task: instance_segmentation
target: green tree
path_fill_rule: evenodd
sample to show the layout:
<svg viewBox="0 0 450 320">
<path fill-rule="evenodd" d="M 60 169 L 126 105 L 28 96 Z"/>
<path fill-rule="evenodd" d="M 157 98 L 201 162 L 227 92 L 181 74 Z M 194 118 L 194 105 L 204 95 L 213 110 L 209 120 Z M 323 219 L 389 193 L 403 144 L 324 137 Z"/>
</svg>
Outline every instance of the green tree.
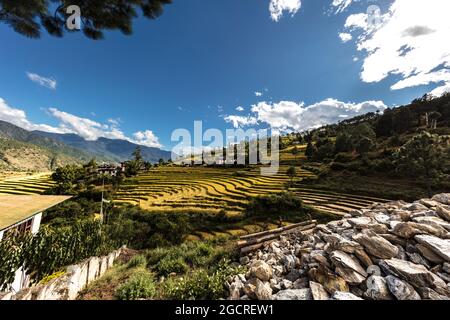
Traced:
<svg viewBox="0 0 450 320">
<path fill-rule="evenodd" d="M 75 194 L 76 190 L 79 185 L 78 183 L 83 177 L 83 168 L 75 165 L 69 165 L 57 168 L 52 175 L 52 179 L 56 184 L 52 191 L 57 194 Z"/>
<path fill-rule="evenodd" d="M 142 148 L 139 146 L 137 146 L 132 154 L 134 158 L 134 161 L 139 162 L 137 163 L 142 163 L 143 161 L 142 152 Z"/>
<path fill-rule="evenodd" d="M 362 137 L 359 141 L 356 147 L 356 151 L 362 156 L 364 156 L 370 151 L 374 148 L 375 145 L 373 141 L 370 139 L 366 137 Z"/>
<path fill-rule="evenodd" d="M 294 186 L 293 185 L 294 180 L 297 175 L 296 167 L 294 166 L 290 166 L 287 171 L 286 174 L 289 176 L 290 180 L 290 187 Z"/>
<path fill-rule="evenodd" d="M 317 151 L 317 149 L 313 144 L 312 142 L 308 142 L 305 152 L 305 154 L 308 160 L 311 161 L 313 159 L 314 155 Z"/>
<path fill-rule="evenodd" d="M 67 13 L 68 6 L 76 5 L 80 8 L 81 18 L 81 27 L 86 37 L 97 40 L 103 38 L 103 30 L 118 30 L 127 35 L 132 34 L 132 20 L 141 15 L 147 18 L 154 19 L 161 15 L 163 11 L 163 6 L 172 2 L 171 0 L 28 0 L 24 1 L 14 0 L 0 0 L 0 22 L 6 23 L 17 32 L 25 36 L 32 38 L 39 38 L 41 34 L 41 27 L 43 27 L 51 36 L 62 37 L 65 32 L 70 32 L 65 23 L 72 14 L 72 12 Z"/>
<path fill-rule="evenodd" d="M 432 129 L 436 129 L 437 127 L 437 122 L 441 117 L 442 116 L 441 113 L 434 111 L 428 114 L 428 118 L 431 123 L 430 128 Z"/>
<path fill-rule="evenodd" d="M 344 152 L 348 152 L 352 151 L 352 139 L 351 135 L 346 131 L 343 131 L 337 135 L 335 143 L 335 148 L 337 153 Z"/>
<path fill-rule="evenodd" d="M 442 175 L 445 168 L 445 164 L 450 151 L 448 137 L 444 137 L 426 132 L 423 132 L 415 136 L 402 147 L 396 155 L 396 160 L 397 170 L 405 172 L 416 177 L 424 177 L 426 183 L 429 197 L 432 197 L 432 184 L 435 179 L 439 179 Z"/>
<path fill-rule="evenodd" d="M 292 154 L 295 158 L 295 161 L 297 161 L 297 156 L 300 152 L 298 148 L 297 147 L 296 145 L 292 150 Z"/>
<path fill-rule="evenodd" d="M 387 109 L 384 113 L 378 120 L 375 126 L 375 129 L 377 137 L 386 137 L 391 135 L 393 131 L 393 111 L 389 109 Z"/>
</svg>

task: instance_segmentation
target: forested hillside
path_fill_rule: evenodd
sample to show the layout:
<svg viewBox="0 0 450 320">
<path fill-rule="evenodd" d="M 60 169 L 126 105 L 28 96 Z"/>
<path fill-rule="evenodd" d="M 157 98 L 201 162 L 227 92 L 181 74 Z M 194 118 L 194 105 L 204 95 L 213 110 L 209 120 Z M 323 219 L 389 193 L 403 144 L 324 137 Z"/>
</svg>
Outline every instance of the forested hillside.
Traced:
<svg viewBox="0 0 450 320">
<path fill-rule="evenodd" d="M 289 135 L 293 139 L 300 139 L 307 143 L 305 153 L 307 160 L 303 167 L 318 173 L 318 178 L 310 183 L 322 188 L 334 189 L 338 188 L 342 191 L 360 192 L 404 199 L 412 199 L 429 195 L 433 191 L 449 189 L 450 160 L 450 94 L 437 98 L 427 96 L 414 100 L 411 104 L 387 110 L 382 114 L 371 113 L 312 131 L 303 136 Z"/>
</svg>

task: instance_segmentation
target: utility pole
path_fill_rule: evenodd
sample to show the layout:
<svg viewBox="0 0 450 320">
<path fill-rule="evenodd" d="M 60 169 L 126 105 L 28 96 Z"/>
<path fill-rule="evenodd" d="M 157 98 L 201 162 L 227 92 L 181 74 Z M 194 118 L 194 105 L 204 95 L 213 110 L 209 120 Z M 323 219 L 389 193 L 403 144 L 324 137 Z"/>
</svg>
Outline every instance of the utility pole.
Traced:
<svg viewBox="0 0 450 320">
<path fill-rule="evenodd" d="M 101 222 L 103 225 L 104 219 L 103 210 L 104 194 L 104 174 L 103 172 L 102 179 L 102 185 L 101 202 L 101 211 L 100 209 Z"/>
</svg>

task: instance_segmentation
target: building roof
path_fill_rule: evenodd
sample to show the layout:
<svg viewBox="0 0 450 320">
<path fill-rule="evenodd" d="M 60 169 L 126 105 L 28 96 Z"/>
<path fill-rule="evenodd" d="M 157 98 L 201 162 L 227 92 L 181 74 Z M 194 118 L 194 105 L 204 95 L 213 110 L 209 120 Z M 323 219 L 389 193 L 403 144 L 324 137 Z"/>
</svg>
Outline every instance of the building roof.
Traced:
<svg viewBox="0 0 450 320">
<path fill-rule="evenodd" d="M 0 195 L 0 231 L 12 226 L 25 220 L 60 203 L 72 197 L 69 196 L 58 196 L 36 195 Z"/>
</svg>

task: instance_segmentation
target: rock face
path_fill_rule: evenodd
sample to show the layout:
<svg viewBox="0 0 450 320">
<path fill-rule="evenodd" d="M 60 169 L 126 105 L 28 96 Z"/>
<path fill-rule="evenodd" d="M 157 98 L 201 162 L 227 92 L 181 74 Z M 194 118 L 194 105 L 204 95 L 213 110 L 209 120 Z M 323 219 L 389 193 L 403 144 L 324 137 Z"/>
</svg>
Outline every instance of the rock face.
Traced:
<svg viewBox="0 0 450 320">
<path fill-rule="evenodd" d="M 378 204 L 346 214 L 341 220 L 317 226 L 311 234 L 290 233 L 241 258 L 240 262 L 248 268 L 248 274 L 231 277 L 227 285 L 230 292 L 229 299 L 290 300 L 359 300 L 363 299 L 376 300 L 450 300 L 450 194 L 439 194 L 430 199 L 422 199 L 410 204 L 400 201 Z"/>
</svg>

